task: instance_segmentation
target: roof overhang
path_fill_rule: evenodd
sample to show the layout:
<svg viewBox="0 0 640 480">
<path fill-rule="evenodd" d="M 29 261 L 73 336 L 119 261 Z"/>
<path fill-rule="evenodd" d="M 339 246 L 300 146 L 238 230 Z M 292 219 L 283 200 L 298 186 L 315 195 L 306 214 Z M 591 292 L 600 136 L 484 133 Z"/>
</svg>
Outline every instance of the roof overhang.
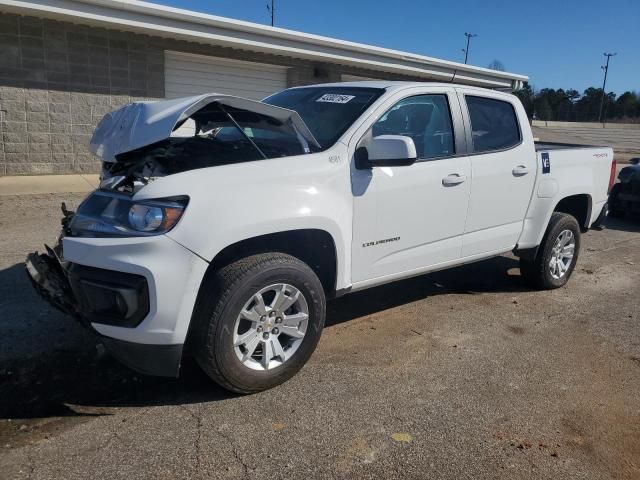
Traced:
<svg viewBox="0 0 640 480">
<path fill-rule="evenodd" d="M 61 20 L 150 35 L 290 57 L 314 61 L 331 63 L 370 70 L 405 75 L 424 80 L 459 83 L 494 88 L 520 89 L 523 82 L 528 80 L 527 76 L 492 70 L 415 54 L 247 22 L 135 0 L 35 0 L 31 1 L 11 0 L 0 0 L 0 11 Z"/>
</svg>

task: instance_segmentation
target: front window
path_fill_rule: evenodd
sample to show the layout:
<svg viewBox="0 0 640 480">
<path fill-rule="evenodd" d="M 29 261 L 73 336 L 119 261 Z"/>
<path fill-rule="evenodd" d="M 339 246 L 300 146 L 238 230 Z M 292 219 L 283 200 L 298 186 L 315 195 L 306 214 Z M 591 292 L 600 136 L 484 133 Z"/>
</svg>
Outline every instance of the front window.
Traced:
<svg viewBox="0 0 640 480">
<path fill-rule="evenodd" d="M 383 89 L 356 87 L 309 87 L 285 90 L 269 97 L 262 102 L 296 111 L 308 127 L 323 149 L 332 146 L 357 118 L 378 98 L 384 93 Z"/>
<path fill-rule="evenodd" d="M 398 135 L 410 137 L 413 141 L 416 148 L 416 152 L 419 159 L 429 159 L 450 156 L 455 154 L 453 128 L 451 115 L 446 94 L 428 94 L 409 97 L 398 102 L 381 117 L 372 127 L 372 137 L 383 135 Z"/>
</svg>

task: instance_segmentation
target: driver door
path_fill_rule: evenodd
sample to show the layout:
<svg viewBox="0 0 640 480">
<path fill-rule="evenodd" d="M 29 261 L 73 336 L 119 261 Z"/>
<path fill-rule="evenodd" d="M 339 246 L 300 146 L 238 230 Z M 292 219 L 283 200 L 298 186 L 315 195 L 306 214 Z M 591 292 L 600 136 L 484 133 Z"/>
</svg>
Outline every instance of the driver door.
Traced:
<svg viewBox="0 0 640 480">
<path fill-rule="evenodd" d="M 388 101 L 381 109 L 381 114 L 359 139 L 355 147 L 367 146 L 371 138 L 380 135 L 401 135 L 411 137 L 416 147 L 418 160 L 411 166 L 383 167 L 358 170 L 352 163 L 352 189 L 354 197 L 353 241 L 352 252 L 352 276 L 354 288 L 390 281 L 409 272 L 417 274 L 439 265 L 454 263 L 460 258 L 470 192 L 471 176 L 471 163 L 467 155 L 460 107 L 453 89 L 423 89 L 409 96 L 405 94 Z"/>
</svg>

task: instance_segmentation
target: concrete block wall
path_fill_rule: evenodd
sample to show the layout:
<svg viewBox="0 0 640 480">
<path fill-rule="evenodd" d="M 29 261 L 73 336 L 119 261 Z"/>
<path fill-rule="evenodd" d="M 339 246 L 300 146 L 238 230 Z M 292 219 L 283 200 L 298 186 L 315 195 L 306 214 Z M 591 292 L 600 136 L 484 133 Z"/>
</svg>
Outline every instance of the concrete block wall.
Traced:
<svg viewBox="0 0 640 480">
<path fill-rule="evenodd" d="M 117 107 L 135 100 L 164 97 L 164 50 L 155 45 L 151 37 L 24 16 L 0 14 L 0 175 L 96 172 L 100 163 L 88 152 L 87 145 L 94 127 L 104 114 Z"/>
<path fill-rule="evenodd" d="M 0 13 L 0 175 L 79 173 L 99 171 L 99 162 L 86 148 L 95 126 L 105 113 L 132 101 L 164 98 L 164 51 L 169 50 L 278 65 L 288 66 L 287 83 L 291 86 L 340 81 L 342 73 L 376 78 L 407 79 L 403 77 L 333 64 L 319 63 L 286 57 L 143 35 L 54 20 Z"/>
</svg>

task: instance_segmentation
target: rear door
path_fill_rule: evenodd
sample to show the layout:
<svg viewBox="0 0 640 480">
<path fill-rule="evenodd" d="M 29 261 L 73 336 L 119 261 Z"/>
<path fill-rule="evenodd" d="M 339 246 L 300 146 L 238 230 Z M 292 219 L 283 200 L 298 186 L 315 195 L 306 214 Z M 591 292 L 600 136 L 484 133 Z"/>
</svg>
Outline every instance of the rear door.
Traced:
<svg viewBox="0 0 640 480">
<path fill-rule="evenodd" d="M 493 92 L 468 89 L 457 89 L 467 128 L 467 141 L 471 159 L 472 181 L 469 207 L 462 248 L 462 257 L 467 257 L 508 250 L 515 246 L 520 235 L 535 181 L 537 163 L 530 130 L 519 123 L 519 119 L 526 119 L 526 114 L 516 97 Z"/>
<path fill-rule="evenodd" d="M 413 139 L 419 159 L 412 165 L 404 167 L 386 167 L 358 171 L 352 163 L 352 186 L 354 197 L 354 215 L 352 267 L 354 286 L 379 283 L 410 272 L 418 272 L 434 265 L 454 262 L 459 260 L 470 191 L 470 161 L 465 152 L 466 145 L 460 107 L 453 88 L 422 88 L 394 96 L 382 105 L 367 129 L 356 134 L 354 141 L 357 146 L 366 146 L 368 139 L 381 135 L 404 135 Z"/>
</svg>

